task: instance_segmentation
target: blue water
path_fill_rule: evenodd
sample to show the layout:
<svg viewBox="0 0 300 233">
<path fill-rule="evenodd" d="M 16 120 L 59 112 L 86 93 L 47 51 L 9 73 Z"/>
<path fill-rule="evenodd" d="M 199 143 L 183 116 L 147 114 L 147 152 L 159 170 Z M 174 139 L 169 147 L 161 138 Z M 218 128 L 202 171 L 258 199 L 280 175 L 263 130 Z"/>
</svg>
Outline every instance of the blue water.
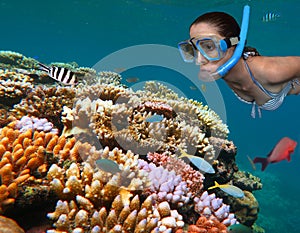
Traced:
<svg viewBox="0 0 300 233">
<path fill-rule="evenodd" d="M 0 23 L 1 27 L 0 50 L 9 50 L 21 53 L 30 57 L 35 57 L 45 63 L 58 61 L 63 62 L 75 61 L 81 66 L 93 66 L 107 56 L 131 46 L 154 44 L 170 46 L 170 48 L 176 48 L 178 42 L 189 37 L 188 28 L 191 22 L 199 15 L 208 11 L 224 11 L 231 14 L 240 22 L 242 17 L 243 6 L 248 3 L 251 7 L 251 13 L 247 44 L 257 48 L 260 53 L 267 56 L 275 56 L 300 55 L 299 38 L 300 40 L 299 19 L 300 1 L 255 0 L 251 1 L 237 0 L 233 1 L 227 0 L 210 1 L 196 0 L 185 1 L 157 0 L 132 0 L 124 1 L 118 0 L 36 1 L 0 0 Z M 299 118 L 300 110 L 300 98 L 295 96 L 289 96 L 281 107 L 273 112 L 263 111 L 263 119 L 252 119 L 250 116 L 251 106 L 239 102 L 223 81 L 219 80 L 217 84 L 217 88 L 208 86 L 206 92 L 220 90 L 226 112 L 216 109 L 228 125 L 230 130 L 229 140 L 233 140 L 238 149 L 237 159 L 240 169 L 249 171 L 262 178 L 264 186 L 262 190 L 255 193 L 260 205 L 260 214 L 257 223 L 265 228 L 266 232 L 278 233 L 283 232 L 300 232 L 300 224 L 298 219 L 300 215 L 299 182 L 300 146 L 297 147 L 290 163 L 284 161 L 279 164 L 272 164 L 263 172 L 252 170 L 246 156 L 266 156 L 280 138 L 287 136 L 295 140 L 300 144 L 300 122 Z M 172 62 L 178 62 L 176 56 L 163 57 L 168 54 L 154 54 L 150 52 L 141 54 L 142 58 L 152 55 L 154 60 L 168 64 L 163 66 L 147 64 L 137 67 L 126 67 L 126 64 L 116 64 L 115 69 L 128 69 L 122 73 L 123 77 L 138 77 L 140 81 L 153 80 L 158 80 L 169 84 L 184 96 L 206 102 L 202 90 L 191 90 L 190 86 L 196 81 L 197 77 L 186 77 L 178 72 L 176 67 L 169 68 Z M 273 22 L 263 23 L 262 18 L 266 12 L 280 13 L 280 18 Z M 174 51 L 168 48 L 165 53 Z M 190 70 L 198 68 L 193 65 Z"/>
</svg>

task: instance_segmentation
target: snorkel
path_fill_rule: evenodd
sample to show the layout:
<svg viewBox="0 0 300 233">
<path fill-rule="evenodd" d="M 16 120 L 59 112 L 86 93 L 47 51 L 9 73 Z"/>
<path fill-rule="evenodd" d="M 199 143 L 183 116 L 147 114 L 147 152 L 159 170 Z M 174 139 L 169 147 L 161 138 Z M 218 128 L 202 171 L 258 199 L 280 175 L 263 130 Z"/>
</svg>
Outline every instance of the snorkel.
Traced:
<svg viewBox="0 0 300 233">
<path fill-rule="evenodd" d="M 240 34 L 240 40 L 236 47 L 234 52 L 231 58 L 225 63 L 216 70 L 217 71 L 213 73 L 210 75 L 216 79 L 220 77 L 223 77 L 234 67 L 241 57 L 243 52 L 246 41 L 248 28 L 250 12 L 250 6 L 245 4 L 244 8 Z"/>
</svg>

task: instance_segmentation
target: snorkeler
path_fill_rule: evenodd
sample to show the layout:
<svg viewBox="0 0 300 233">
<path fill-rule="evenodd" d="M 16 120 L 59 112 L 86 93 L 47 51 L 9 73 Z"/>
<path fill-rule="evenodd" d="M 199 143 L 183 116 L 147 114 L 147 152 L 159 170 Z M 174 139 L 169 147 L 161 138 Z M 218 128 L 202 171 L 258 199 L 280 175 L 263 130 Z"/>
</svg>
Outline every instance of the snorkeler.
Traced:
<svg viewBox="0 0 300 233">
<path fill-rule="evenodd" d="M 261 117 L 261 109 L 266 110 L 275 110 L 282 104 L 286 95 L 300 94 L 300 57 L 296 56 L 276 57 L 271 57 L 261 56 L 255 48 L 245 46 L 250 10 L 250 6 L 245 6 L 241 28 L 233 17 L 223 12 L 214 12 L 206 13 L 198 17 L 190 26 L 190 39 L 179 43 L 178 48 L 185 62 L 194 62 L 200 66 L 199 78 L 203 81 L 213 81 L 222 78 L 233 91 L 238 98 L 245 103 L 252 104 L 252 108 L 251 117 L 255 117 L 257 108 L 259 117 Z"/>
</svg>

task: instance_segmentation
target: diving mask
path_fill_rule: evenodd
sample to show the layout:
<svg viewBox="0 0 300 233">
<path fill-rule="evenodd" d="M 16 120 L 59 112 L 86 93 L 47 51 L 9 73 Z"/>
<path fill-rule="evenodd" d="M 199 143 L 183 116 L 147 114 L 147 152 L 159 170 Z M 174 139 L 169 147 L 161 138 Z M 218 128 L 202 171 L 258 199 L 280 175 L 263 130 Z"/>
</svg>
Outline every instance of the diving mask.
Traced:
<svg viewBox="0 0 300 233">
<path fill-rule="evenodd" d="M 178 48 L 182 57 L 184 61 L 189 63 L 194 62 L 197 56 L 198 52 L 199 51 L 207 60 L 212 61 L 217 61 L 223 58 L 227 49 L 233 46 L 238 44 L 240 38 L 236 37 L 232 37 L 223 39 L 218 39 L 214 36 L 210 36 L 208 37 L 204 37 L 192 38 L 188 40 L 180 42 L 178 45 Z"/>
</svg>

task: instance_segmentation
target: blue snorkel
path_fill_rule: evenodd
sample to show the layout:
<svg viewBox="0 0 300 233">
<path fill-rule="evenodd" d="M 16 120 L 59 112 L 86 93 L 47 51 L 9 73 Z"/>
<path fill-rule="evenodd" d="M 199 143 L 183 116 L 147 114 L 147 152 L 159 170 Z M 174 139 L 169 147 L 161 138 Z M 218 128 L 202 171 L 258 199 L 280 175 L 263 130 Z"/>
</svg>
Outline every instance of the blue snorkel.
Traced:
<svg viewBox="0 0 300 233">
<path fill-rule="evenodd" d="M 223 77 L 234 67 L 241 57 L 243 52 L 246 41 L 248 28 L 250 12 L 250 7 L 249 5 L 245 5 L 244 7 L 240 35 L 240 40 L 236 47 L 234 52 L 231 58 L 224 64 L 217 69 L 215 73 L 211 74 L 214 76 L 217 75 L 221 77 Z"/>
</svg>

